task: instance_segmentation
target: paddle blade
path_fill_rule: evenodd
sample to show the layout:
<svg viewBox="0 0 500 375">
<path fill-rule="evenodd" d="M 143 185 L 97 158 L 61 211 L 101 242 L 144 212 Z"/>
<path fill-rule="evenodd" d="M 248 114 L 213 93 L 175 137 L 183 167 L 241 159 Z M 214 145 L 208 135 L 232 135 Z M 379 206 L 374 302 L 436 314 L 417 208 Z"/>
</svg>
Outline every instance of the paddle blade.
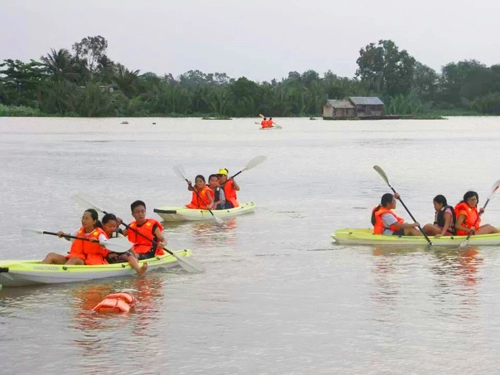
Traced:
<svg viewBox="0 0 500 375">
<path fill-rule="evenodd" d="M 497 192 L 499 191 L 500 185 L 500 180 L 499 180 L 495 182 L 492 187 L 490 196 L 491 196 Z"/>
<path fill-rule="evenodd" d="M 202 264 L 191 258 L 186 257 L 177 255 L 176 253 L 171 251 L 164 248 L 167 252 L 174 256 L 178 261 L 180 266 L 186 271 L 190 273 L 201 273 L 205 272 L 205 268 Z"/>
<path fill-rule="evenodd" d="M 381 167 L 377 165 L 376 164 L 373 168 L 375 169 L 388 185 L 389 185 L 389 181 L 387 176 Z"/>
<path fill-rule="evenodd" d="M 133 244 L 123 237 L 118 237 L 116 238 L 111 238 L 105 241 L 100 241 L 100 244 L 105 247 L 109 250 L 116 253 L 123 253 L 129 251 L 133 246 Z"/>
<path fill-rule="evenodd" d="M 214 219 L 217 223 L 217 224 L 221 225 L 219 224 L 224 224 L 224 221 L 220 218 L 214 214 L 213 213 L 212 211 L 212 215 Z"/>
<path fill-rule="evenodd" d="M 465 240 L 461 243 L 459 247 L 462 248 L 467 246 L 469 241 L 468 240 L 467 238 L 466 240 Z"/>
<path fill-rule="evenodd" d="M 260 155 L 249 161 L 245 167 L 244 170 L 248 170 L 253 168 L 264 162 L 266 159 L 267 161 L 267 157 L 263 155 Z"/>
<path fill-rule="evenodd" d="M 180 178 L 184 180 L 188 180 L 186 176 L 186 174 L 183 167 L 180 165 L 175 165 L 173 168 L 174 171 L 176 175 Z"/>
<path fill-rule="evenodd" d="M 81 193 L 78 193 L 73 196 L 70 198 L 82 207 L 87 209 L 89 208 L 93 208 L 98 211 L 105 214 L 105 210 L 93 202 L 91 198 L 88 197 Z"/>
<path fill-rule="evenodd" d="M 33 229 L 27 228 L 22 228 L 21 233 L 23 236 L 28 237 L 35 237 L 39 235 L 42 235 L 44 231 L 42 230 Z"/>
</svg>

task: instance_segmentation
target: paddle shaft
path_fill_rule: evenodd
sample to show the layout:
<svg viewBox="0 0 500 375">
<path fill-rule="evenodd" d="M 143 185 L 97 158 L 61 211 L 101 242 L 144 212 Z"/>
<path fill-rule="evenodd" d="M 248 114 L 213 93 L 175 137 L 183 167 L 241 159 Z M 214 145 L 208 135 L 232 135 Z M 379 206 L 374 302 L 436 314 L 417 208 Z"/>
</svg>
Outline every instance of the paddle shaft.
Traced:
<svg viewBox="0 0 500 375">
<path fill-rule="evenodd" d="M 469 231 L 469 232 L 465 241 L 468 241 L 470 237 L 472 234 L 472 229 L 475 228 L 476 225 L 480 218 L 482 214 L 486 208 L 489 202 L 491 197 L 489 197 L 485 203 L 483 207 L 483 212 L 479 213 L 479 214 L 474 223 L 472 227 Z"/>
<path fill-rule="evenodd" d="M 201 197 L 197 191 L 196 188 L 191 185 L 187 179 L 184 180 L 188 183 L 188 185 L 192 187 L 193 191 L 194 191 L 198 198 L 204 205 L 210 213 L 214 218 L 217 222 L 218 220 L 214 214 L 207 205 Z"/>
<path fill-rule="evenodd" d="M 120 224 L 125 226 L 127 230 L 131 230 L 140 236 L 151 242 L 152 242 L 153 246 L 154 247 L 158 246 L 156 241 L 149 238 L 135 229 L 131 227 L 127 224 L 123 222 Z M 170 250 L 169 250 L 165 247 L 162 248 L 162 249 L 170 254 L 175 256 L 177 259 L 177 256 Z"/>
<path fill-rule="evenodd" d="M 88 238 L 84 238 L 70 235 L 65 234 L 64 233 L 62 237 L 67 238 L 76 239 L 84 241 L 95 242 L 99 242 L 97 241 L 92 241 L 92 240 Z M 43 234 L 58 236 L 59 237 L 57 233 L 54 232 L 42 231 Z"/>
<path fill-rule="evenodd" d="M 399 197 L 398 199 L 409 215 L 414 222 L 417 222 L 407 207 L 404 203 L 402 199 Z M 432 244 L 432 243 L 419 224 L 418 228 L 423 235 L 426 239 L 431 246 Z M 388 185 L 392 191 L 396 194 L 396 192 L 394 188 L 387 182 Z"/>
</svg>

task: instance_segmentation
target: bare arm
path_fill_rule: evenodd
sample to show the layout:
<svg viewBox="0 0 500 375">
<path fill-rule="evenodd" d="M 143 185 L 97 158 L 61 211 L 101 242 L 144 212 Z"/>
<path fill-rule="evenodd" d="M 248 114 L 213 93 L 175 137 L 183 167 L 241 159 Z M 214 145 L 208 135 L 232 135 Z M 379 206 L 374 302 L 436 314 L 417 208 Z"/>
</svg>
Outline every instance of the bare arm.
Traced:
<svg viewBox="0 0 500 375">
<path fill-rule="evenodd" d="M 240 187 L 239 186 L 234 179 L 232 179 L 233 183 L 233 189 L 236 191 L 240 191 Z"/>
<path fill-rule="evenodd" d="M 445 235 L 450 227 L 452 222 L 452 215 L 448 213 L 446 213 L 445 212 L 444 217 L 445 222 L 441 232 L 441 235 Z"/>
<path fill-rule="evenodd" d="M 465 231 L 469 231 L 469 229 L 463 225 L 465 221 L 466 217 L 465 215 L 461 214 L 457 219 L 456 225 L 456 229 L 459 230 Z M 474 230 L 474 228 L 471 228 L 471 230 Z"/>
<path fill-rule="evenodd" d="M 166 247 L 167 245 L 166 239 L 161 231 L 158 227 L 156 227 L 154 233 L 154 234 L 156 237 L 160 242 L 158 245 L 161 247 Z"/>
</svg>

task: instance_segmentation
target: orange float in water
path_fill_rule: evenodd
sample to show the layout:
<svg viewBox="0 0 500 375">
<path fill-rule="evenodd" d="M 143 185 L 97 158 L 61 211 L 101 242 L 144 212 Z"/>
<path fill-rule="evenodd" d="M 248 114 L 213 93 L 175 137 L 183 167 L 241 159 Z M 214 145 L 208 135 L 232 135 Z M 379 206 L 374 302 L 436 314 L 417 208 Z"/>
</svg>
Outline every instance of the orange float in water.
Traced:
<svg viewBox="0 0 500 375">
<path fill-rule="evenodd" d="M 106 296 L 104 300 L 94 307 L 93 310 L 97 312 L 129 312 L 131 308 L 135 305 L 136 300 L 133 296 L 128 293 L 114 293 Z"/>
</svg>

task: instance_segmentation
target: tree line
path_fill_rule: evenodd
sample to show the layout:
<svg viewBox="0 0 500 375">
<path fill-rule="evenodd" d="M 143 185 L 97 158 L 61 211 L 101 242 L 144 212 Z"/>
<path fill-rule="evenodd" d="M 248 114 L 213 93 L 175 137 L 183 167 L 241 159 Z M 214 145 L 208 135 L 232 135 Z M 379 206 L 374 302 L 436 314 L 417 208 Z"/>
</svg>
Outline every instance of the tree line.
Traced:
<svg viewBox="0 0 500 375">
<path fill-rule="evenodd" d="M 23 61 L 6 59 L 0 65 L 0 105 L 4 108 L 23 108 L 34 113 L 50 115 L 94 117 L 111 116 L 205 116 L 254 117 L 260 113 L 275 117 L 290 116 L 319 116 L 327 99 L 341 99 L 351 96 L 378 96 L 384 101 L 386 114 L 412 114 L 425 113 L 437 109 L 446 111 L 469 110 L 486 114 L 500 114 L 500 64 L 489 67 L 475 60 L 468 60 L 446 64 L 439 73 L 418 61 L 405 50 L 400 50 L 392 40 L 384 40 L 370 44 L 360 50 L 357 62 L 358 68 L 354 78 L 339 77 L 329 70 L 321 76 L 312 69 L 302 73 L 290 72 L 286 78 L 264 82 L 255 82 L 243 77 L 236 79 L 228 77 L 225 73 L 205 73 L 191 70 L 177 77 L 171 74 L 159 75 L 149 72 L 141 74 L 140 70 L 131 70 L 107 56 L 108 42 L 103 36 L 85 37 L 68 49 L 52 50 L 38 60 Z"/>
</svg>

